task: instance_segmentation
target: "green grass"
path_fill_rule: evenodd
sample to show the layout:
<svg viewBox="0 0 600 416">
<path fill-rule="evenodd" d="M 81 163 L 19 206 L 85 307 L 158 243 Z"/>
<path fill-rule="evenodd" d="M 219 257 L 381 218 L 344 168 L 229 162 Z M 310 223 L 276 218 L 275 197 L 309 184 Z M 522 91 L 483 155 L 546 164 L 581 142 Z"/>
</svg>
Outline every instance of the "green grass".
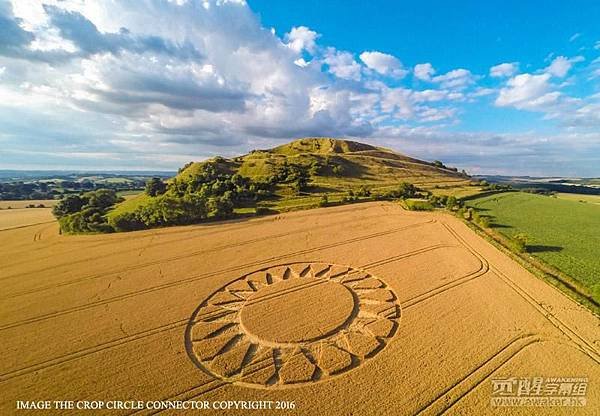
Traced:
<svg viewBox="0 0 600 416">
<path fill-rule="evenodd" d="M 527 251 L 533 256 L 554 267 L 578 282 L 594 300 L 600 303 L 600 205 L 585 203 L 564 199 L 518 192 L 510 192 L 483 197 L 468 201 L 468 205 L 474 207 L 480 215 L 489 217 L 492 229 L 510 238 L 520 232 L 526 233 L 530 239 L 527 243 Z"/>
<path fill-rule="evenodd" d="M 143 192 L 131 197 L 126 199 L 122 202 L 116 205 L 115 208 L 108 212 L 107 216 L 109 219 L 114 217 L 122 213 L 127 212 L 131 212 L 135 211 L 137 207 L 144 205 L 149 202 L 150 198 L 152 198 Z"/>
<path fill-rule="evenodd" d="M 126 198 L 127 199 L 140 194 L 144 192 L 143 190 L 122 190 L 124 191 L 119 191 L 117 192 L 117 196 Z"/>
</svg>

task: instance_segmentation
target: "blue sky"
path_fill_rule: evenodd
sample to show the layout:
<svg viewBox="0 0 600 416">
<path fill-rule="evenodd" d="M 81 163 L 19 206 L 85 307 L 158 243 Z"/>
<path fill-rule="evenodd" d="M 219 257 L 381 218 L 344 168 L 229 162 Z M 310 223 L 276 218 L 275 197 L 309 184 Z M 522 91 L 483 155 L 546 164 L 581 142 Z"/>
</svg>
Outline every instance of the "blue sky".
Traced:
<svg viewBox="0 0 600 416">
<path fill-rule="evenodd" d="M 45 0 L 0 1 L 0 169 L 175 169 L 184 163 L 220 154 L 228 157 L 309 135 L 345 137 L 387 147 L 424 159 L 439 159 L 474 173 L 588 176 L 600 176 L 600 3 L 596 1 L 553 2 L 541 1 L 465 2 L 315 1 L 169 0 L 121 1 Z"/>
</svg>

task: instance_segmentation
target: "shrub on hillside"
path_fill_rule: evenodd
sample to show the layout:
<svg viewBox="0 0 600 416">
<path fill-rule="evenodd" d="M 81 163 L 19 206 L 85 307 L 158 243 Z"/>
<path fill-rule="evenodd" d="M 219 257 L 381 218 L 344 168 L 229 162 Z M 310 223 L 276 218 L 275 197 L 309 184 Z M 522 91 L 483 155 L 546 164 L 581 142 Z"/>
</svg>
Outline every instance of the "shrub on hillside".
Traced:
<svg viewBox="0 0 600 416">
<path fill-rule="evenodd" d="M 325 195 L 322 195 L 318 203 L 319 207 L 324 207 L 328 205 L 329 203 L 328 195 L 327 194 L 323 194 Z"/>
<path fill-rule="evenodd" d="M 167 186 L 159 177 L 154 177 L 146 182 L 145 190 L 146 194 L 153 197 L 164 194 L 167 190 Z"/>
<path fill-rule="evenodd" d="M 513 248 L 514 249 L 518 252 L 522 253 L 526 251 L 526 246 L 529 239 L 529 237 L 524 233 L 517 233 L 512 237 L 511 241 Z"/>
<path fill-rule="evenodd" d="M 100 189 L 95 191 L 87 192 L 82 195 L 68 195 L 56 204 L 53 209 L 53 213 L 58 219 L 62 231 L 68 233 L 105 232 L 111 232 L 115 230 L 108 222 L 105 215 L 108 209 L 116 203 L 121 201 L 114 190 L 106 189 Z"/>
<path fill-rule="evenodd" d="M 434 209 L 430 202 L 425 200 L 420 200 L 408 199 L 404 201 L 404 202 L 406 206 L 409 210 L 416 211 L 430 211 Z"/>
</svg>

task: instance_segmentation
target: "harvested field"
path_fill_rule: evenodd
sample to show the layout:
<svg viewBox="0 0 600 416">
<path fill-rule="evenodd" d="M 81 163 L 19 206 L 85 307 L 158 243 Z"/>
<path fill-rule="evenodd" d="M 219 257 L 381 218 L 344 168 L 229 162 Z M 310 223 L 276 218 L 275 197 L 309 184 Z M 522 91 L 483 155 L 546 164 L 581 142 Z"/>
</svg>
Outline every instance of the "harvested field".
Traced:
<svg viewBox="0 0 600 416">
<path fill-rule="evenodd" d="M 48 199 L 44 200 L 0 200 L 0 209 L 9 209 L 7 208 L 15 209 L 26 208 L 31 205 L 35 205 L 36 206 L 41 204 L 49 208 L 53 207 L 58 201 L 54 199 Z"/>
<path fill-rule="evenodd" d="M 0 230 L 4 230 L 39 224 L 54 222 L 54 216 L 53 216 L 50 208 L 22 208 L 18 209 L 6 209 L 0 210 Z"/>
<path fill-rule="evenodd" d="M 211 224 L 105 235 L 59 236 L 56 222 L 1 231 L 0 279 L 3 286 L 0 309 L 0 343 L 4 346 L 0 367 L 0 414 L 14 414 L 16 400 L 256 400 L 295 401 L 295 410 L 273 412 L 300 415 L 343 415 L 532 414 L 531 407 L 491 407 L 493 379 L 552 377 L 587 377 L 590 387 L 580 396 L 588 402 L 576 414 L 598 414 L 600 407 L 600 320 L 551 286 L 539 280 L 451 216 L 442 213 L 404 211 L 398 204 L 374 202 Z M 535 408 L 541 414 L 571 414 L 573 407 Z M 114 411 L 110 414 L 156 414 L 152 409 Z M 212 411 L 217 414 L 244 414 L 248 411 Z"/>
</svg>

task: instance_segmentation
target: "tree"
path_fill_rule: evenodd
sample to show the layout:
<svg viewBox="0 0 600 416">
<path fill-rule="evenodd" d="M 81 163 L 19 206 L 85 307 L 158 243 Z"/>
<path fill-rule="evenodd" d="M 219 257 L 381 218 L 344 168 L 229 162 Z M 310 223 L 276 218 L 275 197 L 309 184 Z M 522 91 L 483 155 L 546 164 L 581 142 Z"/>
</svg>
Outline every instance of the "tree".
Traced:
<svg viewBox="0 0 600 416">
<path fill-rule="evenodd" d="M 329 203 L 328 195 L 327 194 L 323 194 L 320 199 L 318 204 L 320 208 L 321 207 L 324 207 L 328 205 Z"/>
<path fill-rule="evenodd" d="M 61 200 L 54 206 L 53 210 L 53 214 L 58 218 L 80 211 L 87 201 L 78 195 L 68 195 Z"/>
<path fill-rule="evenodd" d="M 166 184 L 158 177 L 154 177 L 147 181 L 145 189 L 146 194 L 153 197 L 164 194 L 166 192 L 167 188 Z"/>
<path fill-rule="evenodd" d="M 119 202 L 119 198 L 114 190 L 106 189 L 102 189 L 95 191 L 86 193 L 82 196 L 87 199 L 86 205 L 104 210 L 115 204 L 117 202 Z"/>
<path fill-rule="evenodd" d="M 336 164 L 338 165 L 334 165 L 332 169 L 332 173 L 337 176 L 343 176 L 345 171 L 343 165 Z"/>
<path fill-rule="evenodd" d="M 131 231 L 144 229 L 145 225 L 138 217 L 135 212 L 125 212 L 120 214 L 119 214 L 110 219 L 109 223 L 113 226 L 116 231 Z"/>
<path fill-rule="evenodd" d="M 446 201 L 446 208 L 449 210 L 453 210 L 456 205 L 457 205 L 457 201 L 455 197 L 453 196 L 449 196 Z"/>
<path fill-rule="evenodd" d="M 221 219 L 230 217 L 233 213 L 233 209 L 234 207 L 233 203 L 228 195 L 226 195 L 219 197 L 211 197 L 207 202 L 208 216 Z"/>
<path fill-rule="evenodd" d="M 521 252 L 521 253 L 526 251 L 526 245 L 529 239 L 529 237 L 524 233 L 516 233 L 512 238 L 513 245 L 516 250 L 516 251 Z"/>
</svg>

